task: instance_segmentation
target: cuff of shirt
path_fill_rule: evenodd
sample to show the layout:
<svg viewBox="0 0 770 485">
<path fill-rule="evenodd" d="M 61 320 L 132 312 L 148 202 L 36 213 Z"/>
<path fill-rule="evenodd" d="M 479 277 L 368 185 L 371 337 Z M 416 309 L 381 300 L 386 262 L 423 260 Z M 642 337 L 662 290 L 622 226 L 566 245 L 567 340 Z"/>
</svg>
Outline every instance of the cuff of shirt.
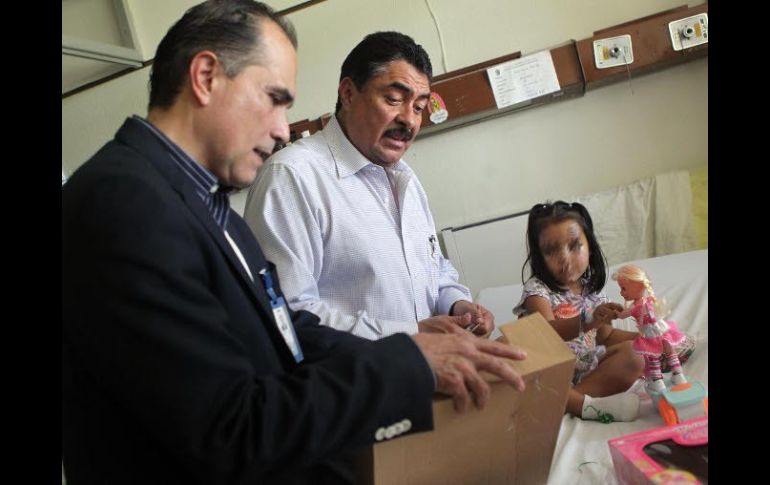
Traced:
<svg viewBox="0 0 770 485">
<path fill-rule="evenodd" d="M 456 288 L 447 288 L 439 294 L 438 305 L 438 315 L 448 315 L 452 306 L 456 301 L 461 300 L 473 301 L 471 295 Z"/>
</svg>

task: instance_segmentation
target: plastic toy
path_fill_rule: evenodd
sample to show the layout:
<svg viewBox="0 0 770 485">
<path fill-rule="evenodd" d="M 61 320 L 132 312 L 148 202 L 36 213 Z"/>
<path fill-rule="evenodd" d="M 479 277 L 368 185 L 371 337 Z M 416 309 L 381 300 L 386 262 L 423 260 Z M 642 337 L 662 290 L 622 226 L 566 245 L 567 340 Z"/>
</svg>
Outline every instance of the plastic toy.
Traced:
<svg viewBox="0 0 770 485">
<path fill-rule="evenodd" d="M 633 342 L 633 349 L 645 358 L 646 391 L 654 398 L 666 390 L 661 369 L 661 360 L 664 353 L 672 371 L 672 381 L 675 385 L 687 383 L 675 347 L 685 341 L 686 337 L 678 328 L 675 322 L 663 319 L 662 311 L 654 293 L 650 280 L 642 269 L 634 265 L 623 265 L 611 277 L 619 283 L 621 296 L 630 303 L 629 307 L 619 314 L 618 318 L 634 317 L 640 335 Z"/>
<path fill-rule="evenodd" d="M 699 382 L 690 382 L 672 386 L 671 389 L 665 390 L 660 394 L 657 406 L 661 416 L 667 425 L 671 425 L 681 423 L 688 420 L 708 415 L 708 401 L 707 392 L 704 386 Z"/>
</svg>

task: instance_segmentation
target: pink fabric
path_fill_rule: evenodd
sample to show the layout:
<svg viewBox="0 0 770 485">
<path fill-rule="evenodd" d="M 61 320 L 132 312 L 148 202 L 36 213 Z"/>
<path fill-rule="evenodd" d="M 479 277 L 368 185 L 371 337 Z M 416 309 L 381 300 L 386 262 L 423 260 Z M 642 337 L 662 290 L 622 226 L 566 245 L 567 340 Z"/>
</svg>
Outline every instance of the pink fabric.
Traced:
<svg viewBox="0 0 770 485">
<path fill-rule="evenodd" d="M 633 347 L 636 352 L 645 355 L 658 356 L 664 352 L 664 341 L 666 341 L 674 348 L 685 340 L 685 336 L 678 328 L 675 322 L 670 320 L 664 320 L 669 327 L 667 331 L 661 333 L 654 330 L 655 322 L 658 320 L 655 313 L 654 302 L 651 297 L 646 296 L 641 303 L 631 308 L 631 314 L 635 319 L 641 335 L 634 340 Z M 656 333 L 659 335 L 648 337 L 643 335 L 652 333 Z"/>
</svg>

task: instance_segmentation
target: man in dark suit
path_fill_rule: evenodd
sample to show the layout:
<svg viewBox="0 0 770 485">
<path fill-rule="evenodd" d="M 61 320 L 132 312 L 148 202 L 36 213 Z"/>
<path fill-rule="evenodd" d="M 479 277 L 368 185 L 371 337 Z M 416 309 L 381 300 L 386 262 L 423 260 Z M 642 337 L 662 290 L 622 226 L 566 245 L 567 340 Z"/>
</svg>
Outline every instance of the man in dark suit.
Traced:
<svg viewBox="0 0 770 485">
<path fill-rule="evenodd" d="M 456 407 L 462 411 L 472 402 L 483 408 L 490 391 L 478 371 L 494 373 L 521 390 L 524 382 L 501 357 L 521 360 L 523 353 L 511 347 L 466 335 L 398 334 L 373 342 L 320 326 L 315 315 L 286 307 L 274 267 L 265 258 L 244 221 L 229 208 L 228 191 L 248 186 L 276 142 L 288 139 L 286 112 L 294 97 L 296 70 L 296 38 L 291 26 L 262 4 L 246 0 L 209 1 L 190 9 L 160 42 L 152 70 L 148 119 L 135 116 L 126 121 L 114 138 L 72 176 L 62 190 L 63 461 L 69 484 L 239 483 L 349 483 L 346 455 L 359 446 L 432 427 L 431 398 L 435 391 L 455 396 Z"/>
</svg>

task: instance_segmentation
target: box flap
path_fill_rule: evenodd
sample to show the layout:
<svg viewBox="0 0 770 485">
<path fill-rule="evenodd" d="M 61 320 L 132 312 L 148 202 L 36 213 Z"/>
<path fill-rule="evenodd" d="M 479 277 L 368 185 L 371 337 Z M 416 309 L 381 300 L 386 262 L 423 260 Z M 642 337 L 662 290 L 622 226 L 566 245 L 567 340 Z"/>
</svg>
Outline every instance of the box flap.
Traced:
<svg viewBox="0 0 770 485">
<path fill-rule="evenodd" d="M 527 352 L 527 358 L 522 361 L 510 361 L 515 370 L 522 376 L 528 375 L 554 365 L 575 360 L 575 356 L 569 349 L 564 341 L 540 313 L 535 313 L 520 319 L 500 325 L 500 329 L 506 341 L 515 345 Z"/>
</svg>

